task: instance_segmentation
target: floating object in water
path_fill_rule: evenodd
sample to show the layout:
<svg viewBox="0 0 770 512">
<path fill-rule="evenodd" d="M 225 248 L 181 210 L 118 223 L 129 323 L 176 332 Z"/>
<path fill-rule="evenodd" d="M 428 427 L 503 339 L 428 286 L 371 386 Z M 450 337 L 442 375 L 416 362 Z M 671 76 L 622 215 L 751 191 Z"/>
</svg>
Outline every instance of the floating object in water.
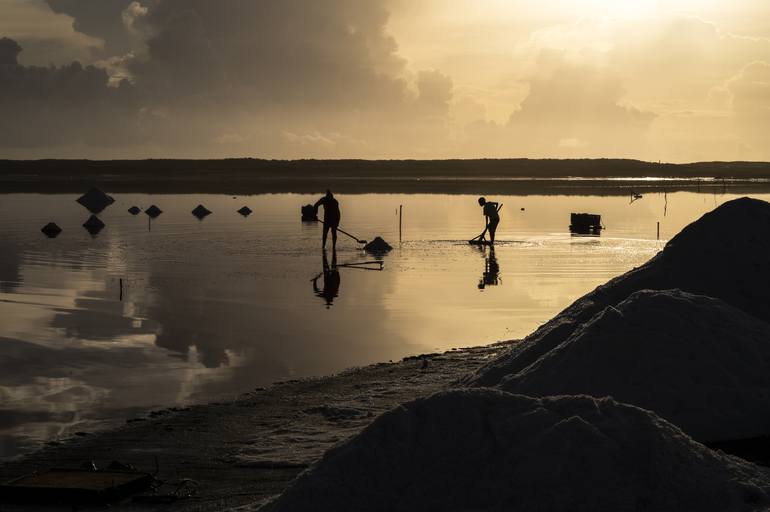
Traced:
<svg viewBox="0 0 770 512">
<path fill-rule="evenodd" d="M 524 209 L 522 206 L 521 211 L 525 211 L 525 207 Z"/>
<path fill-rule="evenodd" d="M 248 206 L 244 206 L 238 210 L 239 211 L 236 212 L 245 217 L 249 216 L 252 212 L 252 211 Z"/>
<path fill-rule="evenodd" d="M 136 206 L 132 206 L 132 207 L 128 209 L 128 212 L 133 215 L 138 215 L 141 211 L 141 209 L 140 208 Z"/>
<path fill-rule="evenodd" d="M 304 222 L 313 222 L 318 220 L 315 209 L 312 205 L 308 204 L 301 207 L 301 220 Z"/>
<path fill-rule="evenodd" d="M 48 238 L 55 238 L 63 231 L 56 223 L 51 222 L 41 228 L 41 232 L 45 234 Z"/>
<path fill-rule="evenodd" d="M 153 219 L 158 217 L 159 215 L 163 213 L 162 210 L 155 205 L 151 206 L 145 210 L 145 212 L 149 217 Z"/>
<path fill-rule="evenodd" d="M 364 246 L 364 250 L 371 253 L 378 254 L 383 254 L 388 252 L 392 250 L 392 247 L 379 236 Z"/>
<path fill-rule="evenodd" d="M 578 213 L 571 213 L 571 223 L 569 227 L 571 233 L 577 234 L 594 235 L 600 234 L 603 227 L 601 224 L 601 215 L 596 214 Z"/>
<path fill-rule="evenodd" d="M 92 235 L 96 235 L 106 226 L 99 218 L 92 214 L 87 221 L 82 226 Z"/>
<path fill-rule="evenodd" d="M 192 214 L 197 218 L 201 220 L 212 213 L 212 212 L 202 205 L 200 203 L 196 208 L 192 210 Z"/>
<path fill-rule="evenodd" d="M 130 495 L 147 489 L 155 479 L 150 474 L 129 470 L 61 469 L 50 469 L 23 476 L 0 486 L 0 496 L 6 501 L 22 504 L 36 504 L 47 503 L 59 505 L 66 504 L 70 505 L 103 504 L 123 499 Z"/>
<path fill-rule="evenodd" d="M 77 202 L 94 214 L 100 213 L 115 201 L 113 198 L 97 188 L 91 188 L 89 191 L 76 200 Z"/>
</svg>

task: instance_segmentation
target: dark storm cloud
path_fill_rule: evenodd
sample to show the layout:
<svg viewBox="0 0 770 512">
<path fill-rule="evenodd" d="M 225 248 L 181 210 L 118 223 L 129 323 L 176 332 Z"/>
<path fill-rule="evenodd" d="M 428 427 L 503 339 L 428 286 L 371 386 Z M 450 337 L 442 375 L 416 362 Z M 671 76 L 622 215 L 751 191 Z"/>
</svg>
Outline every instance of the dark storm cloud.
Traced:
<svg viewBox="0 0 770 512">
<path fill-rule="evenodd" d="M 18 56 L 22 49 L 14 40 L 3 37 L 0 41 L 0 109 L 5 120 L 0 126 L 0 147 L 21 147 L 75 143 L 114 144 L 126 142 L 125 124 L 126 118 L 126 107 L 131 101 L 131 87 L 107 88 L 108 77 L 105 71 L 91 66 L 83 66 L 77 62 L 59 67 L 22 66 L 18 62 Z"/>
<path fill-rule="evenodd" d="M 378 140 L 401 136 L 395 125 L 415 122 L 415 116 L 446 114 L 451 96 L 451 80 L 436 72 L 420 75 L 419 95 L 409 91 L 404 76 L 405 62 L 398 56 L 396 42 L 385 32 L 388 15 L 383 2 L 289 0 L 278 2 L 243 0 L 172 0 L 81 2 L 70 0 L 47 0 L 52 8 L 73 17 L 76 29 L 105 41 L 105 47 L 118 52 L 133 50 L 127 59 L 118 54 L 101 60 L 101 69 L 73 63 L 62 67 L 39 68 L 20 66 L 16 58 L 21 48 L 11 41 L 4 41 L 0 53 L 3 64 L 0 102 L 5 110 L 17 114 L 20 123 L 0 129 L 4 148 L 79 144 L 86 146 L 153 146 L 172 155 L 187 154 L 198 157 L 221 146 L 221 152 L 257 154 L 262 150 L 289 153 L 294 146 L 311 153 L 321 150 L 342 151 L 382 144 Z M 123 66 L 130 80 L 115 80 L 114 69 Z M 113 78 L 102 69 L 108 62 Z M 412 109 L 416 101 L 425 109 Z"/>
<path fill-rule="evenodd" d="M 132 2 L 132 0 L 102 0 L 94 1 L 72 0 L 45 0 L 54 12 L 70 16 L 74 19 L 73 28 L 79 32 L 104 40 L 103 56 L 110 56 L 123 54 L 133 49 L 135 42 L 133 37 L 126 29 L 122 15 Z"/>
<path fill-rule="evenodd" d="M 395 41 L 384 33 L 388 15 L 381 2 L 289 0 L 278 2 L 239 0 L 212 2 L 205 0 L 161 0 L 149 9 L 149 14 L 142 20 L 143 28 L 153 35 L 147 42 L 147 59 L 132 66 L 138 82 L 157 91 L 166 91 L 246 97 L 262 106 L 290 104 L 364 108 L 402 100 L 406 84 L 396 76 L 402 71 L 403 61 L 397 56 Z"/>
</svg>

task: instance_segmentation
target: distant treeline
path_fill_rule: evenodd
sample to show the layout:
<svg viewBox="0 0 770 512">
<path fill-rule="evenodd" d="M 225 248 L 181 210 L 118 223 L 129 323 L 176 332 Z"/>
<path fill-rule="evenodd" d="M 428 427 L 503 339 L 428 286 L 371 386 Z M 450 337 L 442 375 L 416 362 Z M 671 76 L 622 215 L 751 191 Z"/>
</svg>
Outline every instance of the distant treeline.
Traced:
<svg viewBox="0 0 770 512">
<path fill-rule="evenodd" d="M 220 173 L 227 175 L 265 177 L 285 176 L 306 177 L 351 177 L 355 178 L 378 177 L 467 177 L 471 178 L 490 177 L 531 177 L 548 178 L 571 177 L 683 177 L 770 178 L 770 162 L 705 162 L 682 164 L 656 163 L 625 159 L 467 159 L 439 160 L 312 160 L 272 160 L 241 158 L 236 159 L 202 160 L 155 159 L 141 160 L 0 160 L 0 176 L 29 174 L 57 177 L 61 175 L 76 176 L 88 175 L 143 176 L 160 177 L 165 174 L 184 175 L 193 179 L 196 174 Z"/>
<path fill-rule="evenodd" d="M 533 192 L 547 189 L 551 194 L 579 188 L 615 194 L 605 189 L 618 187 L 613 178 L 637 179 L 646 177 L 685 178 L 681 183 L 655 186 L 669 190 L 714 187 L 715 183 L 704 182 L 697 178 L 752 179 L 770 179 L 770 162 L 707 162 L 684 164 L 655 163 L 620 159 L 577 159 L 567 160 L 545 159 L 404 160 L 270 160 L 243 159 L 200 160 L 151 159 L 147 160 L 45 160 L 26 161 L 0 160 L 0 192 L 72 192 L 93 185 L 116 191 L 184 193 L 189 192 L 254 193 L 269 192 L 318 192 L 329 186 L 344 192 L 397 192 L 474 193 L 492 189 L 499 192 Z M 600 180 L 592 183 L 576 184 L 566 178 L 581 177 Z M 636 188 L 652 188 L 653 183 L 645 184 L 629 185 Z M 520 178 L 534 178 L 531 182 L 515 181 Z M 491 180 L 500 180 L 491 186 Z"/>
</svg>

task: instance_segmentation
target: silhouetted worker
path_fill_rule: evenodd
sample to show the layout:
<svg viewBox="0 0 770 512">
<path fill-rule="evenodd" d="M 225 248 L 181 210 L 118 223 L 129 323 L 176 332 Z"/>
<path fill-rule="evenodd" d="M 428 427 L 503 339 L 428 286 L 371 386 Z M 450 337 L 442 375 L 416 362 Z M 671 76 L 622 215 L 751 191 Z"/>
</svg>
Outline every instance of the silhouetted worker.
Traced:
<svg viewBox="0 0 770 512">
<path fill-rule="evenodd" d="M 326 252 L 324 249 L 322 258 L 323 264 L 323 272 L 313 279 L 313 288 L 316 295 L 325 300 L 327 309 L 333 305 L 333 300 L 338 297 L 340 284 L 340 275 L 337 266 L 337 256 L 336 251 L 333 251 L 332 264 L 330 267 L 329 265 Z M 317 281 L 323 276 L 323 287 L 319 289 Z"/>
<path fill-rule="evenodd" d="M 341 216 L 338 202 L 334 197 L 331 191 L 327 189 L 326 194 L 313 205 L 317 216 L 319 206 L 324 206 L 324 215 L 323 222 L 324 226 L 322 240 L 322 246 L 325 250 L 328 232 L 331 228 L 332 234 L 332 239 L 333 249 L 336 248 L 337 236 L 337 230 Z"/>
<path fill-rule="evenodd" d="M 484 231 L 479 238 L 483 240 L 486 233 L 489 232 L 490 240 L 490 244 L 494 244 L 495 233 L 500 220 L 499 215 L 499 210 L 503 207 L 496 202 L 487 201 L 484 197 L 480 197 L 478 200 L 479 205 L 483 208 L 483 215 L 485 216 L 486 224 Z"/>
</svg>

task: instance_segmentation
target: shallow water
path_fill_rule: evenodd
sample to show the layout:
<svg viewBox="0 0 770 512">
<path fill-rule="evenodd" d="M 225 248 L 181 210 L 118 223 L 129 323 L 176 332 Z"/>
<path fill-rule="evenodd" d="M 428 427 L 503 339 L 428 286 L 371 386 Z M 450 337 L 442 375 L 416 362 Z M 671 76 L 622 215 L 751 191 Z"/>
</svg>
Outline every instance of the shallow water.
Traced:
<svg viewBox="0 0 770 512">
<path fill-rule="evenodd" d="M 115 203 L 99 216 L 107 225 L 95 238 L 80 226 L 90 215 L 69 195 L 4 194 L 0 201 L 0 457 L 10 457 L 51 440 L 117 423 L 156 407 L 227 398 L 271 382 L 338 371 L 345 368 L 417 354 L 525 336 L 584 293 L 651 258 L 680 228 L 733 196 L 680 192 L 666 195 L 650 194 L 630 205 L 628 197 L 556 196 L 509 196 L 492 198 L 504 202 L 495 252 L 465 243 L 484 227 L 475 195 L 339 195 L 345 229 L 365 239 L 380 235 L 396 248 L 384 258 L 383 271 L 339 267 L 339 290 L 332 290 L 332 274 L 310 281 L 324 270 L 319 225 L 299 222 L 299 208 L 315 197 L 290 194 L 247 196 L 118 194 Z M 570 212 L 602 213 L 606 229 L 600 238 L 571 237 L 567 230 Z M 373 260 L 342 234 L 337 253 L 338 265 Z M 144 208 L 155 203 L 165 212 L 150 224 L 146 215 L 132 216 L 125 211 L 134 204 Z M 65 230 L 57 239 L 46 239 L 38 229 L 53 220 Z M 215 213 L 201 222 L 189 213 L 200 202 Z M 398 205 L 404 206 L 402 243 L 398 241 Z M 245 204 L 255 211 L 246 219 L 234 212 Z M 659 221 L 661 241 L 655 239 Z M 770 194 L 754 195 L 768 201 Z"/>
</svg>

